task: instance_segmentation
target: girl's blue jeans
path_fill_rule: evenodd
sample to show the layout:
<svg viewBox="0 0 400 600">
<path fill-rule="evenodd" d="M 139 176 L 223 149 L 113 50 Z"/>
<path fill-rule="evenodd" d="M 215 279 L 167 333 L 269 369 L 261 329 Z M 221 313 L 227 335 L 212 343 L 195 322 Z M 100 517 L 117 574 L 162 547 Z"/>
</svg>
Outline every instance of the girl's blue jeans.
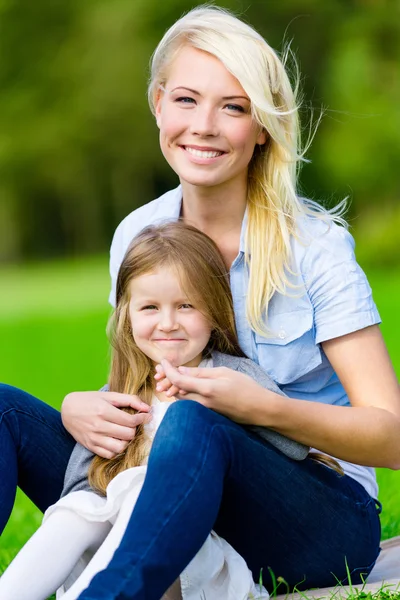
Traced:
<svg viewBox="0 0 400 600">
<path fill-rule="evenodd" d="M 379 553 L 380 528 L 378 503 L 355 481 L 309 459 L 301 462 L 293 461 L 237 424 L 193 401 L 181 400 L 171 406 L 157 432 L 150 455 L 146 480 L 123 539 L 107 569 L 96 576 L 79 600 L 158 600 L 195 555 L 212 529 L 225 539 L 243 556 L 258 582 L 261 570 L 263 582 L 271 592 L 272 586 L 271 569 L 276 578 L 282 576 L 291 587 L 298 585 L 300 589 L 333 585 L 339 580 L 346 584 L 348 568 L 353 583 L 359 583 L 371 570 Z M 23 392 L 6 386 L 0 386 L 0 491 L 1 521 L 4 526 L 11 510 L 17 483 L 43 511 L 61 492 L 64 473 L 74 442 L 64 429 L 58 412 Z"/>
</svg>

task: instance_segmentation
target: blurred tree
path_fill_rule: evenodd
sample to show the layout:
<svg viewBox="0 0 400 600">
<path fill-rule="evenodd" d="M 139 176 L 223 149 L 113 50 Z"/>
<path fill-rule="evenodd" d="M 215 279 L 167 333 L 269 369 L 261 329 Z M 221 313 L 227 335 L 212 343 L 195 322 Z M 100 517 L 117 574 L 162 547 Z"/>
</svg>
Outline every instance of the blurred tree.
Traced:
<svg viewBox="0 0 400 600">
<path fill-rule="evenodd" d="M 130 211 L 176 184 L 177 179 L 161 156 L 157 140 L 157 129 L 147 105 L 146 90 L 149 57 L 165 30 L 178 16 L 201 2 L 186 0 L 120 0 L 54 1 L 0 0 L 0 259 L 9 260 L 68 253 L 92 252 L 107 249 L 115 226 Z M 307 107 L 311 105 L 317 115 L 322 105 L 327 111 L 310 153 L 313 163 L 305 168 L 301 178 L 305 192 L 318 200 L 334 193 L 337 200 L 350 193 L 353 198 L 352 215 L 365 214 L 359 228 L 375 226 L 376 260 L 394 260 L 397 236 L 392 223 L 400 219 L 396 165 L 400 139 L 399 84 L 400 31 L 399 4 L 388 0 L 326 0 L 323 5 L 315 0 L 287 0 L 270 4 L 259 0 L 221 0 L 220 5 L 233 9 L 258 28 L 273 46 L 281 50 L 283 39 L 290 40 L 300 62 Z"/>
</svg>

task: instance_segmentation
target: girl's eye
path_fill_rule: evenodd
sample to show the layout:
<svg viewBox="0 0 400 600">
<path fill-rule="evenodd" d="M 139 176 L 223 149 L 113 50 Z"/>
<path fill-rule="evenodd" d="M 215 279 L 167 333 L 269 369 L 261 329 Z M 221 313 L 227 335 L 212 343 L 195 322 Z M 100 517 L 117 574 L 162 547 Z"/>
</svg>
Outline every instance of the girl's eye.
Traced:
<svg viewBox="0 0 400 600">
<path fill-rule="evenodd" d="M 146 305 L 141 308 L 142 312 L 144 310 L 155 310 L 157 307 L 154 305 Z"/>
<path fill-rule="evenodd" d="M 180 97 L 176 98 L 175 102 L 183 104 L 195 104 L 195 100 L 193 98 L 189 97 Z"/>
<path fill-rule="evenodd" d="M 194 307 L 191 304 L 187 303 L 183 304 L 179 307 L 181 308 L 186 309 L 191 309 Z"/>
</svg>

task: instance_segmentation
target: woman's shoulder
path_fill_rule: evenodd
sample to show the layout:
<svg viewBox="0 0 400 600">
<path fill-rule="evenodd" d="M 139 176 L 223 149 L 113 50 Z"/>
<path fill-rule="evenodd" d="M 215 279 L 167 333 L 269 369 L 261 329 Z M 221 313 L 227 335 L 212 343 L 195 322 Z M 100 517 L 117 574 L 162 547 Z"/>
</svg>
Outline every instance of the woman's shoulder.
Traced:
<svg viewBox="0 0 400 600">
<path fill-rule="evenodd" d="M 336 222 L 330 215 L 321 214 L 321 216 L 303 215 L 296 220 L 296 230 L 291 241 L 293 260 L 294 264 L 302 275 L 305 282 L 320 272 L 341 264 L 350 264 L 356 262 L 355 251 L 355 242 L 345 223 Z"/>
</svg>

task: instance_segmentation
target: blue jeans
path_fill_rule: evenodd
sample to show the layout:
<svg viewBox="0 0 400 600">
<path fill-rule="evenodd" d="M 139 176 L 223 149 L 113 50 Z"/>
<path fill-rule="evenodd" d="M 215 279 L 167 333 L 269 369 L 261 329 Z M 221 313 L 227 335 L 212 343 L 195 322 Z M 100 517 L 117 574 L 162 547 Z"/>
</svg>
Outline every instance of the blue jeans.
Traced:
<svg viewBox="0 0 400 600">
<path fill-rule="evenodd" d="M 98 574 L 80 596 L 79 600 L 158 600 L 198 551 L 212 528 L 243 555 L 257 582 L 262 568 L 263 583 L 271 592 L 272 582 L 268 568 L 286 580 L 291 587 L 297 585 L 301 588 L 335 585 L 338 579 L 346 583 L 346 562 L 351 573 L 352 583 L 359 583 L 361 574 L 369 574 L 379 553 L 380 525 L 376 503 L 357 482 L 309 459 L 296 463 L 237 424 L 193 401 L 183 400 L 171 405 L 158 430 L 150 454 L 146 479 L 122 541 L 107 569 Z"/>
<path fill-rule="evenodd" d="M 57 500 L 61 494 L 66 467 L 75 442 L 62 425 L 60 412 L 28 394 L 16 388 L 0 384 L 0 535 L 8 521 L 14 502 L 17 485 L 23 490 L 42 512 Z"/>
</svg>

